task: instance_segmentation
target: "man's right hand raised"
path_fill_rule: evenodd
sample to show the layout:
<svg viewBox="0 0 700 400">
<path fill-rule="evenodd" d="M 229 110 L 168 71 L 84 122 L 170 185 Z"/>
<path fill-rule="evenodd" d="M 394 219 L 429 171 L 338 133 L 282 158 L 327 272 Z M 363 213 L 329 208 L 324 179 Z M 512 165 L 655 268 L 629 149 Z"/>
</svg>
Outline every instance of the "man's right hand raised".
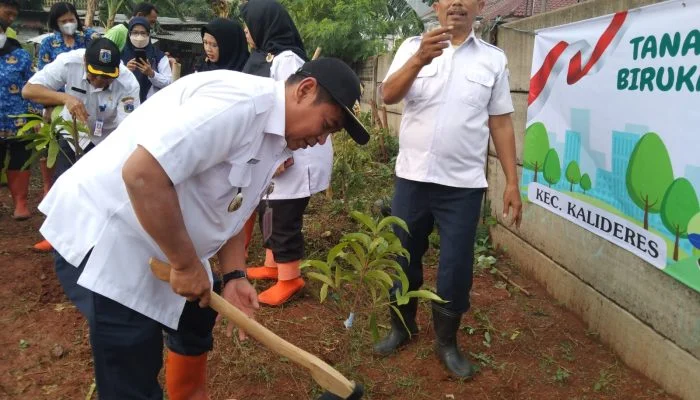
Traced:
<svg viewBox="0 0 700 400">
<path fill-rule="evenodd" d="M 89 123 L 88 122 L 89 114 L 82 101 L 77 98 L 67 94 L 65 96 L 64 104 L 65 108 L 69 111 L 72 117 L 85 124 Z"/>
<path fill-rule="evenodd" d="M 416 61 L 422 66 L 429 65 L 433 59 L 439 56 L 443 53 L 443 49 L 447 48 L 450 44 L 451 36 L 450 32 L 453 27 L 441 27 L 428 32 L 423 35 L 419 49 L 413 56 Z"/>
</svg>

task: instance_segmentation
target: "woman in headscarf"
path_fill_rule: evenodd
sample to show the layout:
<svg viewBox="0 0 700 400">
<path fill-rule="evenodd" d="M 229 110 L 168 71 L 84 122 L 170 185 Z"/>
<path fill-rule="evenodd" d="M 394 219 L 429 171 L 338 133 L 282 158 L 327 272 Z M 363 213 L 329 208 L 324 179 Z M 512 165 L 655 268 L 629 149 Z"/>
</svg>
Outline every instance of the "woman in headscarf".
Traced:
<svg viewBox="0 0 700 400">
<path fill-rule="evenodd" d="M 274 306 L 283 304 L 305 285 L 300 273 L 300 260 L 304 257 L 303 214 L 311 196 L 328 188 L 332 169 L 333 151 L 329 137 L 325 144 L 294 151 L 293 157 L 281 165 L 274 180 L 274 189 L 269 196 L 269 206 L 273 209 L 272 220 L 272 235 L 265 244 L 266 254 L 264 267 L 247 268 L 248 277 L 255 279 L 277 279 L 277 283 L 259 295 L 259 302 Z M 285 8 L 274 0 L 251 0 L 240 9 L 255 46 L 243 72 L 284 81 L 298 70 L 308 59 L 299 32 Z M 261 227 L 268 201 L 262 201 L 258 209 L 259 221 Z"/>
<path fill-rule="evenodd" d="M 244 31 L 241 25 L 237 22 L 223 18 L 216 18 L 201 29 L 202 40 L 206 57 L 202 63 L 196 68 L 197 72 L 202 72 L 221 69 L 226 69 L 240 72 L 248 60 L 249 54 Z"/>
<path fill-rule="evenodd" d="M 128 28 L 129 34 L 121 55 L 121 60 L 126 66 L 136 77 L 140 85 L 140 102 L 143 103 L 149 97 L 159 90 L 172 83 L 172 71 L 170 65 L 169 60 L 161 50 L 156 48 L 152 43 L 150 37 L 150 25 L 148 21 L 145 17 L 134 17 L 130 22 Z"/>
</svg>

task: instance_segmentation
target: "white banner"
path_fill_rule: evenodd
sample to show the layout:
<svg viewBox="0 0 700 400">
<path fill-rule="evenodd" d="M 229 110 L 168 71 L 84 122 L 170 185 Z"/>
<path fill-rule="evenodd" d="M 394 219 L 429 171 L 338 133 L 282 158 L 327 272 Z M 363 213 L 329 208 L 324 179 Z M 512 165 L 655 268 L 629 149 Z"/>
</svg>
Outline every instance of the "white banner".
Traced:
<svg viewBox="0 0 700 400">
<path fill-rule="evenodd" d="M 524 143 L 521 193 L 532 201 L 630 251 L 696 290 L 700 290 L 700 110 L 700 0 L 673 0 L 565 25 L 536 31 L 528 101 L 528 120 Z M 550 204 L 554 196 L 561 204 L 561 208 Z"/>
<path fill-rule="evenodd" d="M 584 201 L 578 200 L 540 184 L 532 183 L 528 187 L 528 200 L 584 228 L 589 231 L 634 253 L 658 268 L 663 270 L 666 266 L 666 244 L 662 238 L 647 231 L 638 225 L 598 208 L 592 206 Z"/>
</svg>

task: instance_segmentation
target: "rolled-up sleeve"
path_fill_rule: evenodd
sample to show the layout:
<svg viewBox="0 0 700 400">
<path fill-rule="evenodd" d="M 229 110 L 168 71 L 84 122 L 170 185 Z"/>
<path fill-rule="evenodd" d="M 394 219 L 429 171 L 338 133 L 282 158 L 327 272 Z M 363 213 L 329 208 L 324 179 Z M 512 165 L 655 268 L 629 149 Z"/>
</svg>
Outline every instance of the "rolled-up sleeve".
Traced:
<svg viewBox="0 0 700 400">
<path fill-rule="evenodd" d="M 153 118 L 153 126 L 143 126 L 144 131 L 152 134 L 143 134 L 137 144 L 143 147 L 157 160 L 175 186 L 176 185 L 230 158 L 252 141 L 248 133 L 256 114 L 252 100 L 232 103 L 210 98 L 193 98 L 174 109 L 168 110 L 168 118 Z"/>
</svg>

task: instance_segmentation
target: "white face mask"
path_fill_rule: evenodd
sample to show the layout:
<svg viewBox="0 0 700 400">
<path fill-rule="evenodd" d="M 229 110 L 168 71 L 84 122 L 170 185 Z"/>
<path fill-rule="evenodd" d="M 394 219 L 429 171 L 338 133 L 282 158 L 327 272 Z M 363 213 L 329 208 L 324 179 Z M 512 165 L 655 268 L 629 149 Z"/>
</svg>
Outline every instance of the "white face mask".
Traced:
<svg viewBox="0 0 700 400">
<path fill-rule="evenodd" d="M 144 48 L 148 45 L 149 41 L 149 36 L 145 35 L 130 35 L 130 40 L 134 47 L 139 48 Z"/>
<path fill-rule="evenodd" d="M 5 33 L 3 32 L 4 33 L 0 33 L 0 48 L 3 48 L 7 40 L 7 37 Z"/>
<path fill-rule="evenodd" d="M 71 23 L 66 23 L 60 26 L 61 30 L 63 34 L 71 36 L 74 35 L 77 29 L 77 23 L 73 22 L 69 22 Z"/>
</svg>

